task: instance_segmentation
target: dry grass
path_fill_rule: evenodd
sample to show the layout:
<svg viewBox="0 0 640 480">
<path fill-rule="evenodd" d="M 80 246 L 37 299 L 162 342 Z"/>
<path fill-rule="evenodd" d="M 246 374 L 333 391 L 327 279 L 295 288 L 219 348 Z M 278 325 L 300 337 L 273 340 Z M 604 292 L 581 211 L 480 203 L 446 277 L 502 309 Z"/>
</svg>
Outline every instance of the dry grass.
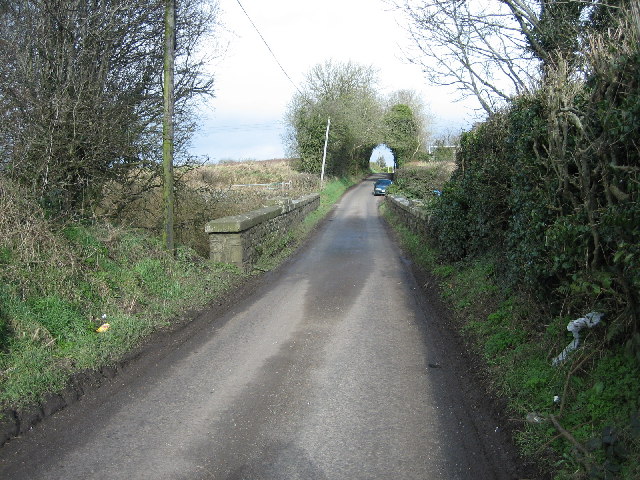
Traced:
<svg viewBox="0 0 640 480">
<path fill-rule="evenodd" d="M 32 289 L 40 290 L 44 287 L 43 278 L 50 271 L 60 268 L 75 270 L 75 260 L 67 246 L 54 235 L 52 225 L 45 217 L 44 212 L 30 195 L 7 179 L 0 176 L 0 264 L 2 268 L 0 272 L 0 278 L 21 278 L 22 291 L 21 296 L 28 296 Z"/>
<path fill-rule="evenodd" d="M 176 237 L 178 242 L 194 248 L 201 256 L 208 255 L 208 240 L 204 231 L 204 225 L 210 220 L 227 216 L 240 214 L 264 206 L 270 198 L 282 196 L 295 197 L 317 191 L 319 181 L 317 176 L 301 173 L 294 170 L 293 160 L 280 160 L 236 162 L 224 163 L 177 170 L 176 199 Z M 156 232 L 162 231 L 162 197 L 159 180 L 141 195 L 134 195 L 134 191 L 150 179 L 139 176 L 140 180 L 126 187 L 114 185 L 101 207 L 101 213 L 116 218 L 120 223 Z M 122 208 L 121 198 L 135 198 Z M 288 185 L 255 186 L 255 184 L 279 184 L 284 182 Z"/>
<path fill-rule="evenodd" d="M 294 170 L 292 160 L 280 160 L 239 162 L 231 162 L 214 165 L 205 165 L 190 171 L 184 176 L 184 182 L 194 188 L 206 187 L 221 190 L 238 190 L 234 185 L 261 184 L 291 182 L 291 186 L 284 190 L 285 194 L 295 196 L 317 190 L 318 186 L 318 180 L 317 176 L 301 173 Z M 274 186 L 271 190 L 263 187 L 255 190 L 262 192 L 263 196 L 272 196 L 278 193 L 279 188 Z"/>
</svg>

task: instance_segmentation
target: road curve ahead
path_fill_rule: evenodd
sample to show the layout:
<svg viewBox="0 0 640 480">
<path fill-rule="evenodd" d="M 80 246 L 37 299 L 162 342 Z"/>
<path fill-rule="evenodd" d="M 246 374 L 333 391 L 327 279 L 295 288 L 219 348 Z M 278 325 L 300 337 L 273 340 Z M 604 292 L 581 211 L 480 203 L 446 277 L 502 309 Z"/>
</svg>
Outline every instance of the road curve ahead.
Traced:
<svg viewBox="0 0 640 480">
<path fill-rule="evenodd" d="M 432 324 L 431 314 L 397 246 L 392 242 L 377 212 L 381 198 L 372 196 L 373 176 L 347 193 L 334 212 L 303 252 L 266 280 L 256 293 L 235 305 L 225 316 L 206 323 L 199 331 L 135 374 L 118 375 L 110 384 L 44 422 L 22 438 L 15 439 L 0 449 L 0 479 L 110 479 L 338 480 L 379 479 L 474 479 L 512 478 L 501 467 L 491 431 L 483 430 L 465 404 L 465 379 L 447 363 L 446 344 Z"/>
</svg>

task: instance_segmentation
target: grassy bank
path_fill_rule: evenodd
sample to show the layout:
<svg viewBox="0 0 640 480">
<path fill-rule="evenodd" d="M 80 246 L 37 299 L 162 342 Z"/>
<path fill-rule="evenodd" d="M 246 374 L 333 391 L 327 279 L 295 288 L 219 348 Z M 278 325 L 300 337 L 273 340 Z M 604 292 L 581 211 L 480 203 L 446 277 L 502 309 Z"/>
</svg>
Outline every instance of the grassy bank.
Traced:
<svg viewBox="0 0 640 480">
<path fill-rule="evenodd" d="M 437 277 L 440 292 L 454 313 L 457 327 L 484 366 L 484 383 L 491 394 L 505 399 L 508 404 L 508 427 L 515 430 L 515 439 L 522 453 L 540 465 L 545 472 L 559 480 L 580 479 L 640 479 L 640 418 L 638 414 L 640 395 L 640 370 L 633 356 L 622 346 L 610 345 L 602 329 L 595 328 L 583 333 L 581 348 L 576 351 L 563 363 L 553 367 L 552 360 L 574 339 L 565 327 L 574 318 L 550 316 L 547 308 L 524 297 L 505 285 L 498 273 L 501 269 L 496 264 L 496 258 L 488 256 L 452 263 L 442 262 L 440 253 L 429 245 L 429 241 L 414 234 L 395 222 L 393 217 L 384 213 L 415 261 Z"/>
<path fill-rule="evenodd" d="M 60 224 L 48 219 L 35 201 L 30 201 L 19 189 L 3 181 L 0 186 L 0 281 L 0 410 L 15 409 L 41 401 L 47 393 L 61 391 L 74 373 L 87 369 L 97 369 L 117 362 L 152 332 L 164 327 L 169 328 L 187 310 L 200 308 L 244 280 L 245 275 L 233 267 L 208 261 L 189 246 L 180 246 L 175 257 L 163 251 L 159 240 L 146 229 L 133 229 L 102 222 Z M 293 251 L 353 182 L 344 179 L 329 181 L 321 193 L 321 207 L 280 244 L 265 248 L 259 267 L 263 270 L 272 268 Z"/>
</svg>

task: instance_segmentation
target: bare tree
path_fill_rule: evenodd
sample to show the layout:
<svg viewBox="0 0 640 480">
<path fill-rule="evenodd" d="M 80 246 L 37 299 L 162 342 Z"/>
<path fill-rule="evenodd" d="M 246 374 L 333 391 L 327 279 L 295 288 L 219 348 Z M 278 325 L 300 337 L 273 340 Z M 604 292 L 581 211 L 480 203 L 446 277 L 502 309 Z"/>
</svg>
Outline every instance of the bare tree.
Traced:
<svg viewBox="0 0 640 480">
<path fill-rule="evenodd" d="M 515 96 L 534 90 L 545 77 L 547 69 L 554 69 L 559 62 L 570 66 L 569 75 L 580 70 L 581 56 L 579 52 L 584 25 L 594 16 L 602 16 L 611 9 L 611 2 L 591 0 L 492 0 L 482 2 L 478 0 L 389 0 L 409 18 L 409 34 L 417 51 L 409 54 L 413 62 L 421 65 L 427 76 L 436 85 L 455 85 L 463 96 L 475 96 L 484 112 L 492 113 Z"/>
<path fill-rule="evenodd" d="M 536 73 L 532 63 L 535 57 L 528 47 L 528 43 L 519 23 L 504 1 L 485 2 L 450 0 L 427 0 L 421 1 L 404 0 L 394 3 L 397 8 L 403 11 L 410 21 L 408 31 L 416 51 L 409 54 L 411 61 L 421 66 L 430 81 L 437 85 L 454 85 L 463 97 L 474 96 L 487 113 L 492 113 L 512 96 L 529 90 Z"/>
<path fill-rule="evenodd" d="M 4 115 L 0 127 L 0 169 L 25 185 L 30 185 L 43 204 L 58 211 L 80 211 L 103 194 L 104 187 L 109 181 L 126 179 L 132 170 L 158 166 L 161 150 L 163 1 L 156 0 L 0 0 L 0 20 L 2 27 L 0 38 L 0 107 Z M 194 55 L 197 45 L 215 13 L 215 9 L 201 7 L 205 0 L 183 0 L 178 2 L 179 11 L 188 12 L 178 30 L 179 46 L 177 56 L 176 101 L 176 118 L 181 121 L 189 116 L 189 101 L 195 94 L 212 92 L 212 80 L 203 75 L 202 60 Z M 190 130 L 189 123 L 180 123 L 177 147 L 183 144 Z"/>
</svg>

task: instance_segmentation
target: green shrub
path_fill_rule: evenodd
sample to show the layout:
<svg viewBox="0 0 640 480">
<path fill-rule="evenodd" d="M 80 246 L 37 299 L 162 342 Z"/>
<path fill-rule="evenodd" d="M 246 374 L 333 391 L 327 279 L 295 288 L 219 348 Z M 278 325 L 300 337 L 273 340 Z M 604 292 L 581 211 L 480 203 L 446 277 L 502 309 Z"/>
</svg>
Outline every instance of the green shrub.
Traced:
<svg viewBox="0 0 640 480">
<path fill-rule="evenodd" d="M 463 258 L 468 255 L 484 254 L 489 250 L 502 250 L 509 217 L 508 197 L 510 186 L 510 177 L 513 167 L 505 155 L 505 139 L 508 132 L 508 117 L 504 112 L 493 116 L 473 130 L 462 135 L 460 148 L 456 156 L 457 168 L 449 180 L 444 186 L 440 199 L 434 206 L 434 223 L 433 228 L 440 247 L 448 259 L 454 260 Z"/>
<path fill-rule="evenodd" d="M 397 169 L 394 175 L 394 188 L 398 189 L 402 195 L 410 198 L 423 199 L 433 199 L 435 190 L 441 190 L 451 174 L 449 168 L 449 164 L 439 163 L 428 163 L 420 166 L 410 165 Z"/>
<path fill-rule="evenodd" d="M 470 242 L 470 234 L 467 223 L 470 207 L 462 186 L 453 180 L 446 184 L 442 192 L 442 196 L 434 205 L 434 213 L 431 227 L 439 248 L 445 258 L 452 261 L 459 260 L 467 255 Z"/>
</svg>

